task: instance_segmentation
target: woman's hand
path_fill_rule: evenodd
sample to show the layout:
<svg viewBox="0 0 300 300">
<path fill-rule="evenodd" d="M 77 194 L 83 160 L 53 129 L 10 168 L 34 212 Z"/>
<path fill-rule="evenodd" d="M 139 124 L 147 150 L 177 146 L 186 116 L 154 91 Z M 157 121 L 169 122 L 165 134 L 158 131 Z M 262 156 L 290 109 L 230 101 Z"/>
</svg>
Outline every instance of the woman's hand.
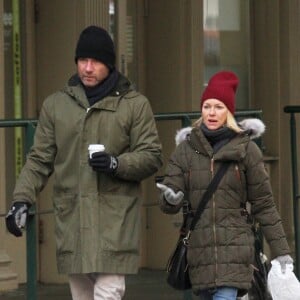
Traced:
<svg viewBox="0 0 300 300">
<path fill-rule="evenodd" d="M 279 256 L 275 258 L 280 264 L 281 268 L 281 272 L 284 274 L 286 270 L 286 264 L 293 264 L 293 260 L 291 256 L 289 255 L 281 255 L 283 256 Z"/>
<path fill-rule="evenodd" d="M 156 185 L 161 191 L 165 200 L 170 204 L 173 205 L 177 205 L 181 202 L 184 197 L 184 193 L 181 191 L 179 191 L 176 193 L 170 188 L 163 184 L 157 183 Z"/>
</svg>

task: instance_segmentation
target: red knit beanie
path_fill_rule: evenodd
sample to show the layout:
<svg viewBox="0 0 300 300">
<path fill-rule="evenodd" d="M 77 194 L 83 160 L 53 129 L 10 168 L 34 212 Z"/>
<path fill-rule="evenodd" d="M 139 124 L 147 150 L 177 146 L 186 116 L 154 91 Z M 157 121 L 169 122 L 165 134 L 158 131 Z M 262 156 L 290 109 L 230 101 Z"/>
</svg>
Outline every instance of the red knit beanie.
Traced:
<svg viewBox="0 0 300 300">
<path fill-rule="evenodd" d="M 237 76 L 233 72 L 229 71 L 220 71 L 211 77 L 209 81 L 207 86 L 204 91 L 201 98 L 201 110 L 205 100 L 210 99 L 216 99 L 224 103 L 230 112 L 234 115 L 235 109 L 235 95 L 238 85 L 239 81 Z"/>
</svg>

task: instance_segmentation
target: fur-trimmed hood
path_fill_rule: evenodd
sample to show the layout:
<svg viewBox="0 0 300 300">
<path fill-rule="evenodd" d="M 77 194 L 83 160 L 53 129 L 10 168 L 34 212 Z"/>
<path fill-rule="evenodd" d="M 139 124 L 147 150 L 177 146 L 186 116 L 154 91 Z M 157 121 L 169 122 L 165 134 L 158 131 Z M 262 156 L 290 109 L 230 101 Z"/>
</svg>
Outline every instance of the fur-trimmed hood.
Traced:
<svg viewBox="0 0 300 300">
<path fill-rule="evenodd" d="M 265 125 L 260 119 L 254 118 L 248 118 L 250 119 L 245 119 L 237 123 L 242 128 L 242 130 L 247 131 L 251 139 L 254 139 L 260 137 L 265 131 Z M 193 127 L 186 127 L 177 131 L 175 138 L 176 146 L 178 146 L 181 142 L 185 140 L 187 136 L 192 132 Z"/>
</svg>

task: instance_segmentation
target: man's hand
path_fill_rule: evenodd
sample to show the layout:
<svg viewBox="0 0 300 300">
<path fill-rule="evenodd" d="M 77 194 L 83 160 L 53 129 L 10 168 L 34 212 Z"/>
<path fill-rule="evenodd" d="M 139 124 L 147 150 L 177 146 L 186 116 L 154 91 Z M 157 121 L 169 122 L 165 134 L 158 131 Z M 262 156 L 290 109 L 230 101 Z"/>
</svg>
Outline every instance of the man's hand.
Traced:
<svg viewBox="0 0 300 300">
<path fill-rule="evenodd" d="M 9 232 L 17 237 L 23 236 L 22 235 L 22 229 L 24 229 L 26 224 L 27 214 L 28 216 L 28 210 L 30 206 L 28 203 L 22 202 L 15 202 L 10 209 L 6 216 L 6 226 Z"/>
<path fill-rule="evenodd" d="M 89 159 L 89 164 L 93 169 L 94 171 L 108 173 L 114 173 L 116 170 L 118 166 L 118 162 L 117 158 L 103 151 L 101 152 L 96 152 L 92 154 L 92 158 Z"/>
<path fill-rule="evenodd" d="M 280 264 L 281 268 L 281 272 L 284 274 L 286 271 L 286 265 L 289 264 L 293 264 L 293 260 L 291 256 L 289 255 L 281 255 L 283 256 L 279 256 L 274 259 L 277 260 Z"/>
<path fill-rule="evenodd" d="M 177 205 L 181 202 L 184 197 L 184 193 L 181 191 L 179 191 L 176 193 L 170 188 L 163 184 L 157 183 L 156 185 L 161 191 L 165 199 L 169 204 L 173 205 Z"/>
</svg>

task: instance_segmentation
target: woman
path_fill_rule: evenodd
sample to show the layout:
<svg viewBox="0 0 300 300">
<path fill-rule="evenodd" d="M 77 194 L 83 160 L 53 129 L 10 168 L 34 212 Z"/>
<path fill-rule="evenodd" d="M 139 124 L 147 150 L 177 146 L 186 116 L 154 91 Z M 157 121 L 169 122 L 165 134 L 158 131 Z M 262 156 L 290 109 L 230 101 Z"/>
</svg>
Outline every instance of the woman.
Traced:
<svg viewBox="0 0 300 300">
<path fill-rule="evenodd" d="M 188 253 L 189 270 L 193 291 L 196 295 L 200 295 L 200 299 L 227 300 L 233 300 L 242 292 L 246 292 L 250 288 L 253 271 L 254 253 L 254 237 L 248 217 L 243 211 L 248 201 L 251 205 L 251 213 L 259 223 L 263 233 L 271 248 L 272 259 L 276 258 L 281 264 L 283 272 L 287 263 L 293 263 L 288 245 L 279 215 L 274 204 L 269 178 L 264 165 L 262 154 L 257 145 L 250 139 L 260 136 L 264 131 L 264 124 L 258 119 L 248 119 L 237 124 L 233 116 L 235 111 L 235 95 L 238 84 L 238 79 L 234 73 L 229 71 L 221 71 L 211 78 L 201 98 L 201 118 L 195 123 L 193 128 L 184 129 L 176 135 L 176 140 L 178 144 L 169 161 L 163 183 L 157 185 L 161 190 L 160 206 L 163 212 L 172 214 L 178 212 L 182 206 L 184 197 L 190 202 L 192 210 L 196 210 L 206 188 L 223 161 L 231 161 L 232 163 L 220 183 L 212 198 L 209 202 L 190 237 Z"/>
</svg>

